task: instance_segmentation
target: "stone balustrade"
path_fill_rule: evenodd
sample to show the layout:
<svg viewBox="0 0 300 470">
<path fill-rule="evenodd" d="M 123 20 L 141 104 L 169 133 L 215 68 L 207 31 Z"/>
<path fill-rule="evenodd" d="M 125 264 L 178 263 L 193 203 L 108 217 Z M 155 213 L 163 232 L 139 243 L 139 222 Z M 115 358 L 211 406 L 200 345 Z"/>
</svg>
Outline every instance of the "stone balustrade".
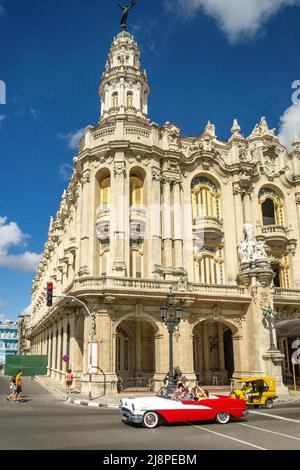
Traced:
<svg viewBox="0 0 300 470">
<path fill-rule="evenodd" d="M 274 290 L 274 294 L 275 296 L 284 297 L 300 297 L 300 289 L 282 288 L 275 288 Z"/>
<path fill-rule="evenodd" d="M 263 226 L 262 229 L 262 233 L 266 235 L 271 234 L 277 232 L 283 232 L 285 235 L 286 231 L 286 228 L 282 225 L 270 225 L 266 226 Z"/>
</svg>

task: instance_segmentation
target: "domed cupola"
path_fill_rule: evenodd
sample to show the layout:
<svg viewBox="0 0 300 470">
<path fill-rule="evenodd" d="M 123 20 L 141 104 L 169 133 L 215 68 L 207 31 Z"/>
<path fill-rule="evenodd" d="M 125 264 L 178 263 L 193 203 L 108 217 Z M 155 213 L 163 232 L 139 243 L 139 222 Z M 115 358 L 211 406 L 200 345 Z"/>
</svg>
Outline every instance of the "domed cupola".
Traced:
<svg viewBox="0 0 300 470">
<path fill-rule="evenodd" d="M 150 93 L 150 89 L 147 80 L 146 71 L 141 72 L 140 55 L 140 51 L 132 35 L 128 31 L 124 30 L 115 37 L 111 46 L 105 68 L 105 72 L 103 73 L 99 91 L 101 102 L 101 120 L 106 119 L 112 119 L 117 116 L 124 115 L 132 118 L 136 117 L 148 120 L 148 97 Z"/>
</svg>

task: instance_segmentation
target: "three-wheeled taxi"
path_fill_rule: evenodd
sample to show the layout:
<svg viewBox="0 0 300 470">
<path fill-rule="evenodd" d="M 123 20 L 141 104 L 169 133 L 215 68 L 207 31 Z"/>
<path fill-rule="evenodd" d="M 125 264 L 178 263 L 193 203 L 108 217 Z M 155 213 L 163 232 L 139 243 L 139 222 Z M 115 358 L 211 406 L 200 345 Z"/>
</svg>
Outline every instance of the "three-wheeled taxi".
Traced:
<svg viewBox="0 0 300 470">
<path fill-rule="evenodd" d="M 241 388 L 234 390 L 229 394 L 233 398 L 240 398 L 246 400 L 247 404 L 256 408 L 260 406 L 265 406 L 269 409 L 273 407 L 273 401 L 277 398 L 276 393 L 276 383 L 275 378 L 265 376 L 261 377 L 256 377 L 244 378 L 239 381 L 241 384 Z"/>
</svg>

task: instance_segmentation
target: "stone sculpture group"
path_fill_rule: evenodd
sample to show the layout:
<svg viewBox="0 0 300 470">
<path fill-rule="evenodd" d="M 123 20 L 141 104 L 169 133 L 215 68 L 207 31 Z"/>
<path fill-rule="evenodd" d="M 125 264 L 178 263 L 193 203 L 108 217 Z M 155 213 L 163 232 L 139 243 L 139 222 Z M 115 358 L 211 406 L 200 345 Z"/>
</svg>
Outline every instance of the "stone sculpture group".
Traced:
<svg viewBox="0 0 300 470">
<path fill-rule="evenodd" d="M 255 239 L 253 227 L 251 224 L 247 223 L 243 225 L 244 239 L 239 246 L 239 251 L 240 263 L 252 263 L 258 260 L 263 260 L 267 261 L 266 244 L 265 242 L 257 242 Z"/>
</svg>

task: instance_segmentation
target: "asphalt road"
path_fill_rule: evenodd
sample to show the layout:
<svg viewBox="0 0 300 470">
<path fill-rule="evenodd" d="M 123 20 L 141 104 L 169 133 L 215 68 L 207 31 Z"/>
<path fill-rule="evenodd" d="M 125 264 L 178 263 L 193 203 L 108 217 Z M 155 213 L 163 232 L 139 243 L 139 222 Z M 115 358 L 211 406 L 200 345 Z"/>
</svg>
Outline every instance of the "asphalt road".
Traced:
<svg viewBox="0 0 300 470">
<path fill-rule="evenodd" d="M 8 379 L 0 375 L 0 450 L 13 450 L 17 449 L 32 450 L 42 449 L 49 450 L 172 450 L 205 450 L 300 450 L 300 403 L 277 406 L 271 410 L 261 409 L 251 412 L 250 416 L 240 421 L 235 421 L 223 426 L 213 423 L 188 424 L 163 426 L 152 430 L 122 423 L 118 410 L 76 406 L 62 401 L 51 394 L 39 384 L 29 379 L 24 379 L 23 387 L 27 400 L 22 404 L 8 403 L 5 398 L 8 386 Z"/>
</svg>

